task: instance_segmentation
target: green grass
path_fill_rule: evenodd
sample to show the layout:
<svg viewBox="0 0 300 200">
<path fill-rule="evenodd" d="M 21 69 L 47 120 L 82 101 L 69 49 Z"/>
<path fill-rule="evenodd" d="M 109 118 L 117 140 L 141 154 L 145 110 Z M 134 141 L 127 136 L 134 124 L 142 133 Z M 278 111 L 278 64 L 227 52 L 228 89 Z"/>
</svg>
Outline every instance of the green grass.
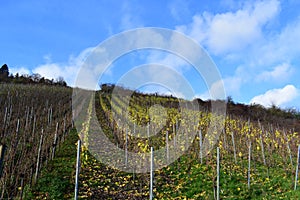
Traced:
<svg viewBox="0 0 300 200">
<path fill-rule="evenodd" d="M 286 173 L 281 166 L 275 166 L 269 169 L 269 177 L 266 172 L 267 168 L 260 164 L 256 163 L 256 166 L 251 168 L 251 178 L 250 189 L 248 189 L 247 182 L 247 167 L 245 168 L 242 162 L 235 164 L 227 160 L 230 160 L 225 158 L 221 160 L 220 173 L 220 198 L 223 199 L 299 199 L 300 195 L 300 190 L 293 191 L 293 181 L 294 175 L 291 173 Z M 216 186 L 216 176 L 215 163 L 201 164 L 196 160 L 191 161 L 189 157 L 185 155 L 178 161 L 158 172 L 156 177 L 157 181 L 156 188 L 157 186 L 156 199 L 179 199 L 183 198 L 190 199 L 214 199 L 214 189 Z"/>
<path fill-rule="evenodd" d="M 281 165 L 270 167 L 268 176 L 266 167 L 259 163 L 252 163 L 251 174 L 251 186 L 248 190 L 247 183 L 247 160 L 239 160 L 236 165 L 230 157 L 223 157 L 221 161 L 220 172 L 220 195 L 221 199 L 299 199 L 300 194 L 300 190 L 293 191 L 293 181 L 294 175 L 289 169 L 289 172 Z M 208 160 L 205 159 L 203 164 L 200 164 L 198 159 L 188 154 L 183 156 L 172 164 L 160 170 L 155 170 L 154 191 L 154 195 L 155 199 L 213 199 L 216 185 L 216 165 L 214 156 Z M 147 199 L 149 195 L 149 174 L 132 174 L 121 172 L 106 166 L 98 161 L 85 150 L 82 154 L 82 168 L 80 176 L 79 195 L 81 199 L 112 199 L 116 198 L 129 199 Z M 39 179 L 36 185 L 30 190 L 27 186 L 24 192 L 25 199 L 72 199 L 74 190 L 74 181 L 76 157 L 76 143 L 78 139 L 77 133 L 73 129 L 68 136 L 57 152 L 55 159 L 49 162 L 47 166 L 42 171 Z"/>
<path fill-rule="evenodd" d="M 72 198 L 74 189 L 74 181 L 76 158 L 76 153 L 77 149 L 76 144 L 78 137 L 76 130 L 71 130 L 69 134 L 64 142 L 56 153 L 55 157 L 52 161 L 48 162 L 48 165 L 42 170 L 37 183 L 31 189 L 27 186 L 24 191 L 25 199 L 68 199 Z"/>
<path fill-rule="evenodd" d="M 269 177 L 267 173 L 267 169 L 264 165 L 257 163 L 251 169 L 251 184 L 249 190 L 247 184 L 247 166 L 244 160 L 240 160 L 237 164 L 233 163 L 230 158 L 224 158 L 221 160 L 220 173 L 220 199 L 260 199 L 264 200 L 273 199 L 299 199 L 300 193 L 299 187 L 295 192 L 293 189 L 294 177 L 294 173 L 288 173 L 280 166 L 274 166 L 269 169 Z M 211 160 L 202 164 L 190 155 L 183 155 L 181 158 L 165 168 L 155 171 L 154 176 L 154 199 L 214 199 L 214 188 L 216 188 L 216 163 Z M 98 161 L 88 153 L 81 175 L 82 186 L 80 190 L 81 199 L 120 199 L 120 194 L 123 199 L 149 199 L 149 174 L 128 174 L 106 166 Z"/>
<path fill-rule="evenodd" d="M 282 165 L 269 167 L 269 176 L 268 176 L 266 167 L 259 163 L 252 163 L 251 174 L 251 189 L 247 188 L 247 160 L 239 160 L 236 165 L 230 157 L 223 157 L 221 161 L 220 172 L 220 199 L 299 199 L 300 194 L 300 190 L 293 191 L 293 182 L 294 174 L 286 171 Z M 203 164 L 200 164 L 198 159 L 189 154 L 183 156 L 172 164 L 160 170 L 155 170 L 154 191 L 154 199 L 213 199 L 216 185 L 215 155 L 208 160 L 205 159 Z M 147 199 L 149 195 L 149 174 L 131 174 L 118 171 L 102 164 L 86 151 L 82 152 L 82 168 L 80 176 L 79 195 L 81 199 Z M 36 185 L 32 189 L 26 188 L 24 193 L 26 194 L 24 199 L 70 199 L 73 197 L 76 156 L 76 143 L 78 139 L 78 135 L 75 131 L 71 131 L 65 141 L 61 146 L 54 160 L 49 162 L 46 168 L 42 170 L 40 177 Z"/>
</svg>

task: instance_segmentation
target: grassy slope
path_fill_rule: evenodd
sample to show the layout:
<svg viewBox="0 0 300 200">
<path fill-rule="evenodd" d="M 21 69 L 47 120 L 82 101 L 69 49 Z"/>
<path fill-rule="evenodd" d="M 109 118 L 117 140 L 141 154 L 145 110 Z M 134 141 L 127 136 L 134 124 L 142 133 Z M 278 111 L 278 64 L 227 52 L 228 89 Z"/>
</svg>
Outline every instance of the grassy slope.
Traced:
<svg viewBox="0 0 300 200">
<path fill-rule="evenodd" d="M 267 168 L 259 163 L 252 163 L 251 170 L 251 186 L 250 191 L 247 187 L 247 159 L 239 158 L 236 164 L 232 161 L 232 157 L 224 157 L 221 150 L 220 189 L 220 197 L 223 199 L 299 199 L 300 191 L 293 191 L 293 182 L 294 174 L 290 172 L 295 170 L 293 169 L 286 171 L 284 167 L 279 165 L 272 166 L 269 170 L 269 177 L 267 174 Z M 155 171 L 154 190 L 154 195 L 155 199 L 214 199 L 214 189 L 216 185 L 216 157 L 215 153 L 201 165 L 195 152 L 189 152 L 171 165 L 160 170 Z M 86 151 L 83 160 L 84 166 L 81 174 L 82 182 L 82 186 L 80 190 L 80 196 L 84 199 L 149 199 L 149 174 L 127 174 L 103 165 L 96 160 Z M 105 127 L 106 123 L 103 123 L 105 130 L 109 127 Z"/>
<path fill-rule="evenodd" d="M 241 161 L 234 165 L 228 158 L 221 159 L 220 178 L 220 199 L 299 199 L 300 195 L 300 190 L 293 191 L 293 174 L 285 172 L 281 166 L 274 166 L 269 171 L 269 176 L 266 175 L 267 168 L 259 164 L 255 165 L 252 170 L 251 189 L 247 189 L 247 162 Z M 185 155 L 169 166 L 155 171 L 154 192 L 154 199 L 214 199 L 214 188 L 216 185 L 216 181 L 213 177 L 217 175 L 215 169 L 216 163 L 207 160 L 201 165 L 198 159 L 189 155 Z M 82 199 L 149 199 L 149 174 L 128 174 L 108 167 L 100 163 L 87 153 L 83 163 L 85 163 L 81 174 L 82 185 L 80 189 L 80 195 Z"/>
<path fill-rule="evenodd" d="M 31 189 L 29 189 L 23 193 L 25 193 L 25 199 L 69 199 L 72 197 L 74 189 L 74 177 L 75 173 L 76 153 L 76 144 L 78 137 L 76 130 L 71 130 L 69 134 L 64 142 L 60 147 L 56 154 L 54 159 L 48 163 L 47 167 L 43 169 L 36 185 Z"/>
<path fill-rule="evenodd" d="M 275 166 L 269 170 L 269 178 L 265 173 L 267 169 L 260 165 L 256 165 L 256 177 L 253 177 L 250 190 L 247 189 L 247 163 L 240 162 L 236 165 L 232 165 L 227 158 L 223 158 L 221 162 L 221 175 L 220 179 L 221 195 L 222 199 L 299 199 L 300 191 L 293 191 L 293 175 L 285 173 L 280 166 Z M 106 166 L 97 161 L 86 151 L 82 154 L 83 164 L 80 179 L 80 199 L 147 199 L 149 194 L 148 190 L 149 184 L 149 174 L 132 174 L 124 173 Z M 168 167 L 155 171 L 155 180 L 154 195 L 156 199 L 213 199 L 213 189 L 216 181 L 211 178 L 215 176 L 215 163 L 208 163 L 200 164 L 197 159 L 186 155 Z M 71 199 L 73 194 L 74 184 L 74 177 L 76 157 L 76 142 L 78 138 L 76 132 L 72 131 L 57 153 L 56 158 L 43 170 L 38 183 L 32 190 L 25 191 L 26 199 Z"/>
<path fill-rule="evenodd" d="M 251 189 L 247 189 L 247 162 L 244 160 L 239 160 L 237 164 L 233 164 L 231 158 L 223 157 L 221 161 L 220 193 L 221 199 L 299 199 L 300 191 L 293 191 L 293 180 L 294 174 L 284 171 L 282 166 L 273 166 L 269 171 L 269 176 L 267 176 L 266 167 L 256 163 L 251 181 Z M 198 159 L 190 155 L 186 155 L 169 166 L 160 170 L 155 171 L 154 196 L 157 199 L 214 199 L 215 175 L 215 162 L 210 160 L 205 161 L 204 164 L 200 164 Z M 86 151 L 83 151 L 82 158 L 82 168 L 80 178 L 80 183 L 79 194 L 81 199 L 149 199 L 149 174 L 132 174 L 124 173 L 106 166 L 100 163 L 91 155 Z M 76 156 L 76 142 L 78 138 L 77 134 L 73 131 L 59 150 L 55 159 L 44 169 L 37 185 L 31 190 L 26 191 L 27 195 L 27 199 L 68 199 L 72 198 L 74 185 L 74 179 Z"/>
</svg>

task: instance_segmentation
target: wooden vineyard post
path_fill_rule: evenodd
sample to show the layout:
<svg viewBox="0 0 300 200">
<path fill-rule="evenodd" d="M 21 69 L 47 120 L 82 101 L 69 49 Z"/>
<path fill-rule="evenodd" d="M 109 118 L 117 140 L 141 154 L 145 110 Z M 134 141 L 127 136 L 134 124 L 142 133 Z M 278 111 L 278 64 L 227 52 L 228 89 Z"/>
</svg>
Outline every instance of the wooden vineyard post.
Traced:
<svg viewBox="0 0 300 200">
<path fill-rule="evenodd" d="M 167 130 L 166 132 L 166 155 L 167 163 L 169 163 L 169 135 Z"/>
<path fill-rule="evenodd" d="M 56 132 L 55 132 L 53 144 L 52 151 L 51 159 L 53 160 L 55 155 L 56 147 L 57 143 L 58 129 L 58 125 L 59 125 L 57 121 L 56 128 Z"/>
<path fill-rule="evenodd" d="M 200 159 L 201 165 L 203 163 L 203 159 L 202 148 L 202 132 L 200 128 L 199 133 L 199 149 Z"/>
<path fill-rule="evenodd" d="M 189 134 L 188 129 L 189 128 L 185 127 L 185 131 L 186 139 L 186 143 L 188 143 L 189 139 Z"/>
<path fill-rule="evenodd" d="M 220 185 L 219 187 L 220 183 L 220 179 L 219 181 L 220 175 L 220 154 L 219 147 L 217 147 L 217 200 L 221 199 L 220 198 Z"/>
<path fill-rule="evenodd" d="M 264 150 L 264 146 L 262 136 L 260 133 L 260 139 L 261 147 L 263 162 L 266 167 L 266 162 Z"/>
<path fill-rule="evenodd" d="M 250 189 L 250 179 L 251 173 L 250 175 L 251 165 L 251 140 L 249 144 L 248 160 L 248 189 Z"/>
<path fill-rule="evenodd" d="M 16 133 L 18 134 L 19 133 L 20 123 L 20 119 L 17 120 L 17 124 Z"/>
<path fill-rule="evenodd" d="M 28 125 L 29 119 L 30 107 L 26 107 L 25 114 L 26 117 L 24 118 L 26 119 L 25 122 L 25 130 L 26 130 Z"/>
<path fill-rule="evenodd" d="M 5 152 L 7 147 L 4 145 L 0 145 L 0 179 L 2 176 L 2 174 L 4 166 L 4 160 Z"/>
<path fill-rule="evenodd" d="M 52 122 L 52 113 L 53 115 L 52 104 L 51 106 L 48 110 L 48 126 L 51 126 Z"/>
<path fill-rule="evenodd" d="M 176 133 L 175 125 L 174 122 L 172 126 L 173 132 L 174 136 Z"/>
<path fill-rule="evenodd" d="M 222 132 L 224 135 L 223 139 L 224 149 L 227 150 L 228 148 L 227 143 L 227 139 L 225 127 L 222 131 Z"/>
<path fill-rule="evenodd" d="M 149 199 L 152 200 L 153 198 L 153 177 L 154 179 L 153 173 L 154 165 L 153 161 L 154 163 L 153 154 L 153 147 L 151 147 L 151 151 L 150 162 L 150 192 L 149 190 L 150 194 L 149 192 L 150 196 Z"/>
<path fill-rule="evenodd" d="M 32 130 L 32 136 L 36 135 L 35 134 L 36 118 L 36 116 L 34 116 L 34 118 Z"/>
<path fill-rule="evenodd" d="M 295 179 L 294 190 L 298 189 L 297 188 L 298 174 L 299 167 L 300 157 L 299 159 L 300 155 L 300 145 L 298 145 L 297 161 L 296 168 Z"/>
<path fill-rule="evenodd" d="M 231 132 L 232 142 L 233 147 L 234 157 L 235 163 L 237 163 L 236 147 L 235 144 L 234 134 L 235 133 Z"/>
<path fill-rule="evenodd" d="M 173 124 L 173 136 L 174 134 L 173 141 L 174 149 L 176 149 L 176 138 L 177 134 L 176 136 L 175 124 Z M 175 152 L 176 154 L 176 151 Z"/>
<path fill-rule="evenodd" d="M 75 184 L 75 193 L 74 200 L 77 200 L 78 198 L 78 187 L 79 181 L 80 165 L 81 165 L 80 162 L 81 145 L 81 140 L 78 140 L 77 149 L 77 154 L 76 169 Z"/>
<path fill-rule="evenodd" d="M 128 131 L 126 127 L 125 129 L 125 164 L 126 168 L 128 164 Z"/>
<path fill-rule="evenodd" d="M 36 184 L 36 181 L 37 183 L 39 169 L 40 167 L 41 154 L 43 141 L 43 128 L 42 131 L 42 135 L 41 133 L 40 139 L 38 151 L 37 162 L 36 166 L 35 179 L 34 179 Z"/>
<path fill-rule="evenodd" d="M 250 191 L 250 182 L 251 170 L 250 172 L 251 168 L 251 144 L 252 146 L 251 139 L 251 134 L 249 133 L 251 133 L 250 129 L 251 131 L 250 124 L 250 119 L 249 117 L 248 122 L 249 131 L 248 133 L 250 137 L 249 138 L 249 142 L 248 157 L 248 170 L 247 177 L 248 181 L 247 179 L 248 184 L 248 188 Z"/>
<path fill-rule="evenodd" d="M 267 166 L 267 176 L 269 177 L 269 165 L 268 167 L 267 164 L 265 154 L 264 146 L 263 141 L 262 134 L 261 135 L 260 133 L 260 137 L 261 151 L 263 160 L 264 166 Z M 264 130 L 262 128 L 262 133 L 263 133 Z"/>
<path fill-rule="evenodd" d="M 66 132 L 66 116 L 64 116 L 63 125 L 63 132 L 62 137 L 60 143 L 63 143 L 65 138 Z"/>
<path fill-rule="evenodd" d="M 259 128 L 261 129 L 262 133 L 260 135 L 260 141 L 262 154 L 263 162 L 266 167 L 266 161 L 265 157 L 264 146 L 263 142 L 262 135 L 264 131 L 263 127 L 261 125 L 259 120 L 258 119 Z"/>
</svg>

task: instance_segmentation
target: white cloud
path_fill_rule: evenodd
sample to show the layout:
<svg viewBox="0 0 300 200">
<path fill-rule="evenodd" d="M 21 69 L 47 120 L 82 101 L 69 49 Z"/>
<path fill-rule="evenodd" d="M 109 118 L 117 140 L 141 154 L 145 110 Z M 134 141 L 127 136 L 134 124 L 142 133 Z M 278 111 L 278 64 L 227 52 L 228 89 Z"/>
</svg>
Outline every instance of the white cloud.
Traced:
<svg viewBox="0 0 300 200">
<path fill-rule="evenodd" d="M 154 51 L 150 53 L 150 54 L 147 58 L 147 63 L 158 63 L 172 68 L 181 73 L 187 69 L 191 68 L 190 67 L 190 64 L 186 61 L 176 55 L 169 53 L 166 56 L 166 52 Z"/>
<path fill-rule="evenodd" d="M 223 80 L 225 89 L 227 95 L 231 95 L 235 94 L 234 95 L 238 94 L 241 86 L 243 82 L 242 78 L 237 76 L 232 76 L 234 77 L 230 77 L 226 78 Z"/>
<path fill-rule="evenodd" d="M 171 94 L 174 96 L 186 99 L 192 99 L 194 96 L 194 91 L 192 87 L 186 78 L 170 67 L 159 64 L 144 64 L 146 65 L 141 65 L 130 70 L 119 79 L 117 83 L 118 85 L 122 85 L 130 88 L 134 90 L 142 87 L 144 92 L 154 92 L 156 89 L 158 93 L 163 94 Z"/>
<path fill-rule="evenodd" d="M 135 28 L 140 27 L 142 27 L 143 26 L 141 22 L 132 15 L 128 13 L 126 14 L 124 14 L 121 20 L 121 26 L 120 26 L 122 30 L 126 30 Z"/>
<path fill-rule="evenodd" d="M 154 83 L 150 83 L 140 88 L 137 89 L 140 91 L 146 93 L 164 95 L 176 97 L 185 99 L 186 98 L 184 94 L 185 93 L 183 93 L 179 91 L 175 91 L 171 89 L 173 88 L 165 88 L 164 85 L 162 85 Z"/>
<path fill-rule="evenodd" d="M 176 29 L 192 37 L 202 44 L 208 47 L 208 49 L 216 55 L 240 50 L 263 38 L 262 31 L 263 27 L 272 19 L 277 15 L 280 10 L 280 2 L 276 0 L 269 0 L 267 1 L 258 1 L 251 5 L 247 4 L 242 8 L 234 12 L 229 12 L 213 15 L 209 13 L 204 13 L 201 15 L 195 15 L 191 24 L 176 27 Z"/>
<path fill-rule="evenodd" d="M 176 26 L 176 30 L 183 33 L 188 35 L 189 36 L 194 39 L 201 44 L 208 36 L 207 29 L 208 31 L 208 19 L 206 19 L 206 14 L 208 13 L 204 13 L 201 17 L 201 15 L 194 15 L 193 18 L 192 23 L 185 25 Z"/>
<path fill-rule="evenodd" d="M 83 50 L 78 56 L 74 56 L 72 55 L 70 56 L 68 61 L 64 63 L 60 63 L 52 62 L 51 55 L 49 54 L 44 56 L 45 64 L 41 64 L 31 69 L 30 69 L 26 67 L 10 67 L 10 73 L 14 74 L 14 76 L 17 72 L 19 75 L 30 75 L 33 73 L 37 73 L 41 75 L 41 76 L 51 80 L 52 79 L 56 79 L 59 77 L 63 77 L 66 82 L 69 86 L 74 86 L 76 81 L 77 75 L 85 60 L 95 48 L 94 47 L 90 47 Z"/>
<path fill-rule="evenodd" d="M 263 94 L 256 96 L 251 99 L 250 104 L 260 104 L 266 107 L 269 107 L 273 105 L 273 104 L 277 106 L 281 106 L 287 103 L 293 101 L 298 95 L 299 97 L 299 90 L 293 85 L 286 85 L 284 88 L 274 89 L 269 90 Z"/>
<path fill-rule="evenodd" d="M 201 98 L 202 100 L 215 99 L 225 99 L 228 95 L 232 96 L 233 94 L 235 95 L 239 93 L 240 88 L 242 84 L 242 78 L 235 76 L 231 77 L 228 77 L 218 81 L 213 84 L 209 91 L 207 91 L 202 94 L 196 95 L 195 99 L 196 98 Z"/>
<path fill-rule="evenodd" d="M 33 68 L 33 73 L 37 73 L 48 79 L 51 79 L 57 77 L 62 76 L 65 70 L 64 69 L 63 70 L 64 66 L 60 66 L 60 64 L 54 63 L 46 63 L 48 64 L 44 64 L 40 65 L 34 69 Z"/>
<path fill-rule="evenodd" d="M 256 79 L 258 81 L 278 81 L 282 82 L 283 81 L 288 80 L 288 78 L 292 75 L 294 71 L 292 67 L 287 63 L 283 63 L 283 64 L 277 66 L 271 71 L 264 71 L 257 76 Z"/>
<path fill-rule="evenodd" d="M 169 7 L 171 15 L 177 20 L 179 21 L 181 20 L 188 15 L 189 15 L 190 11 L 189 10 L 189 3 L 187 1 L 183 0 L 175 0 L 171 2 L 168 7 Z"/>
<path fill-rule="evenodd" d="M 285 27 L 278 33 L 269 37 L 266 43 L 256 50 L 255 57 L 254 57 L 260 65 L 265 64 L 263 65 L 268 65 L 280 62 L 284 62 L 292 60 L 298 57 L 298 56 L 300 52 L 300 45 L 298 45 L 298 42 L 300 38 L 300 18 L 297 19 L 297 20 L 291 23 L 290 23 Z"/>
<path fill-rule="evenodd" d="M 70 56 L 70 57 L 67 63 L 54 63 L 49 59 L 47 59 L 47 63 L 39 65 L 33 69 L 32 70 L 33 73 L 37 73 L 46 78 L 51 79 L 55 79 L 61 76 L 64 78 L 68 85 L 73 86 L 74 86 L 76 78 L 77 78 L 77 74 L 83 62 L 87 57 L 93 50 L 94 49 L 92 46 L 91 48 L 87 48 L 82 51 L 78 56 Z"/>
<path fill-rule="evenodd" d="M 28 68 L 24 67 L 10 67 L 9 71 L 11 71 L 9 72 L 15 75 L 17 73 L 20 75 L 27 75 L 31 74 L 30 70 Z"/>
<path fill-rule="evenodd" d="M 243 83 L 247 82 L 249 78 L 249 74 L 241 67 L 237 67 L 233 76 L 223 77 L 222 80 L 220 80 L 213 84 L 213 87 L 211 87 L 211 90 L 215 90 L 216 92 L 215 91 L 216 95 L 218 92 L 216 91 L 220 90 L 221 92 L 222 88 L 223 87 L 224 87 L 225 93 L 226 94 L 218 95 L 217 94 L 218 98 L 224 99 L 228 96 L 235 96 L 235 97 L 240 95 L 240 87 L 241 89 Z M 212 98 L 209 92 L 210 91 L 205 92 L 205 93 L 198 95 L 200 98 L 205 100 L 210 99 Z M 223 86 L 221 85 L 222 82 Z"/>
<path fill-rule="evenodd" d="M 121 30 L 126 30 L 135 28 L 140 27 L 144 26 L 143 25 L 139 17 L 139 9 L 137 4 L 133 6 L 131 3 L 130 5 L 128 1 L 124 1 L 122 7 L 123 16 L 119 19 L 121 19 L 120 26 Z"/>
<path fill-rule="evenodd" d="M 225 93 L 224 82 L 223 80 L 220 80 L 218 81 L 213 84 L 212 85 L 209 91 L 209 93 L 211 97 L 211 99 L 224 99 L 226 95 Z"/>
<path fill-rule="evenodd" d="M 212 99 L 208 91 L 205 92 L 201 94 L 196 94 L 194 98 L 194 99 L 198 98 L 205 101 L 208 100 Z"/>
</svg>

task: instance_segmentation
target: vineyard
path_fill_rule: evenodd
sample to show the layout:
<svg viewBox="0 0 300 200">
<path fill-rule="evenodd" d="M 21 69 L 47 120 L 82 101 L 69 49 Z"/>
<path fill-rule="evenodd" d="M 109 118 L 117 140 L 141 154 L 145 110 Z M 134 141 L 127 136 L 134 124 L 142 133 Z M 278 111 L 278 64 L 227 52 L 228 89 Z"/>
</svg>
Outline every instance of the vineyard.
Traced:
<svg viewBox="0 0 300 200">
<path fill-rule="evenodd" d="M 259 120 L 244 116 L 229 114 L 223 117 L 211 111 L 209 106 L 199 105 L 197 101 L 189 101 L 168 96 L 149 95 L 118 88 L 113 93 L 112 88 L 104 88 L 94 93 L 88 91 L 74 90 L 72 100 L 72 89 L 63 87 L 11 85 L 1 85 L 0 103 L 2 111 L 0 117 L 3 121 L 0 144 L 5 151 L 4 156 L 0 184 L 1 199 L 26 197 L 26 187 L 38 187 L 49 184 L 39 180 L 41 169 L 58 166 L 58 170 L 68 165 L 71 178 L 68 183 L 73 187 L 75 180 L 75 156 L 77 137 L 70 133 L 72 126 L 72 111 L 76 129 L 82 142 L 81 155 L 81 164 L 78 189 L 79 199 L 147 199 L 151 198 L 156 199 L 299 199 L 300 195 L 296 170 L 298 166 L 298 147 L 300 140 L 297 127 L 283 126 L 284 122 L 274 123 L 265 119 Z M 34 189 L 29 199 L 50 199 L 65 198 L 65 196 L 56 196 L 49 191 L 34 193 Z M 56 156 L 62 157 L 60 150 L 64 152 L 71 151 L 72 159 L 68 159 L 69 164 L 63 159 L 56 161 L 62 163 L 52 164 Z M 99 134 L 100 129 L 104 135 Z"/>
<path fill-rule="evenodd" d="M 1 121 L 0 132 L 1 136 L 0 141 L 1 160 L 0 165 L 0 199 L 10 199 L 23 196 L 26 188 L 30 187 L 37 182 L 39 178 L 40 170 L 51 160 L 55 157 L 56 150 L 66 137 L 72 125 L 71 121 L 71 94 L 72 90 L 69 88 L 53 86 L 0 84 L 0 102 L 1 108 L 0 117 Z"/>
<path fill-rule="evenodd" d="M 277 124 L 272 124 L 267 121 L 253 121 L 245 116 L 227 115 L 224 120 L 218 116 L 208 111 L 209 109 L 202 107 L 196 110 L 193 102 L 167 97 L 140 94 L 121 91 L 114 94 L 106 91 L 97 92 L 89 102 L 87 122 L 89 128 L 81 136 L 84 141 L 85 147 L 82 153 L 82 165 L 80 197 L 84 198 L 97 199 L 148 199 L 152 194 L 154 199 L 218 199 L 269 199 L 273 198 L 290 199 L 297 199 L 300 194 L 298 190 L 294 190 L 299 182 L 295 180 L 297 161 L 297 149 L 299 142 L 299 133 L 292 129 L 288 130 Z M 110 149 L 108 155 L 103 152 L 104 157 L 100 157 L 93 149 L 106 144 L 93 133 L 96 129 L 91 116 L 94 111 L 108 140 L 123 151 L 115 154 Z M 154 154 L 153 191 L 151 189 L 151 173 L 136 173 L 136 171 L 150 170 L 150 163 L 149 154 L 151 147 L 159 152 Z M 104 165 L 109 160 L 104 156 L 115 158 L 114 163 L 115 168 Z M 217 137 L 217 142 L 209 149 L 204 148 Z M 214 128 L 209 127 L 212 122 L 219 124 Z M 132 152 L 136 153 L 138 160 L 132 157 Z M 182 155 L 177 157 L 176 153 Z M 124 172 L 128 168 L 132 169 Z"/>
</svg>

